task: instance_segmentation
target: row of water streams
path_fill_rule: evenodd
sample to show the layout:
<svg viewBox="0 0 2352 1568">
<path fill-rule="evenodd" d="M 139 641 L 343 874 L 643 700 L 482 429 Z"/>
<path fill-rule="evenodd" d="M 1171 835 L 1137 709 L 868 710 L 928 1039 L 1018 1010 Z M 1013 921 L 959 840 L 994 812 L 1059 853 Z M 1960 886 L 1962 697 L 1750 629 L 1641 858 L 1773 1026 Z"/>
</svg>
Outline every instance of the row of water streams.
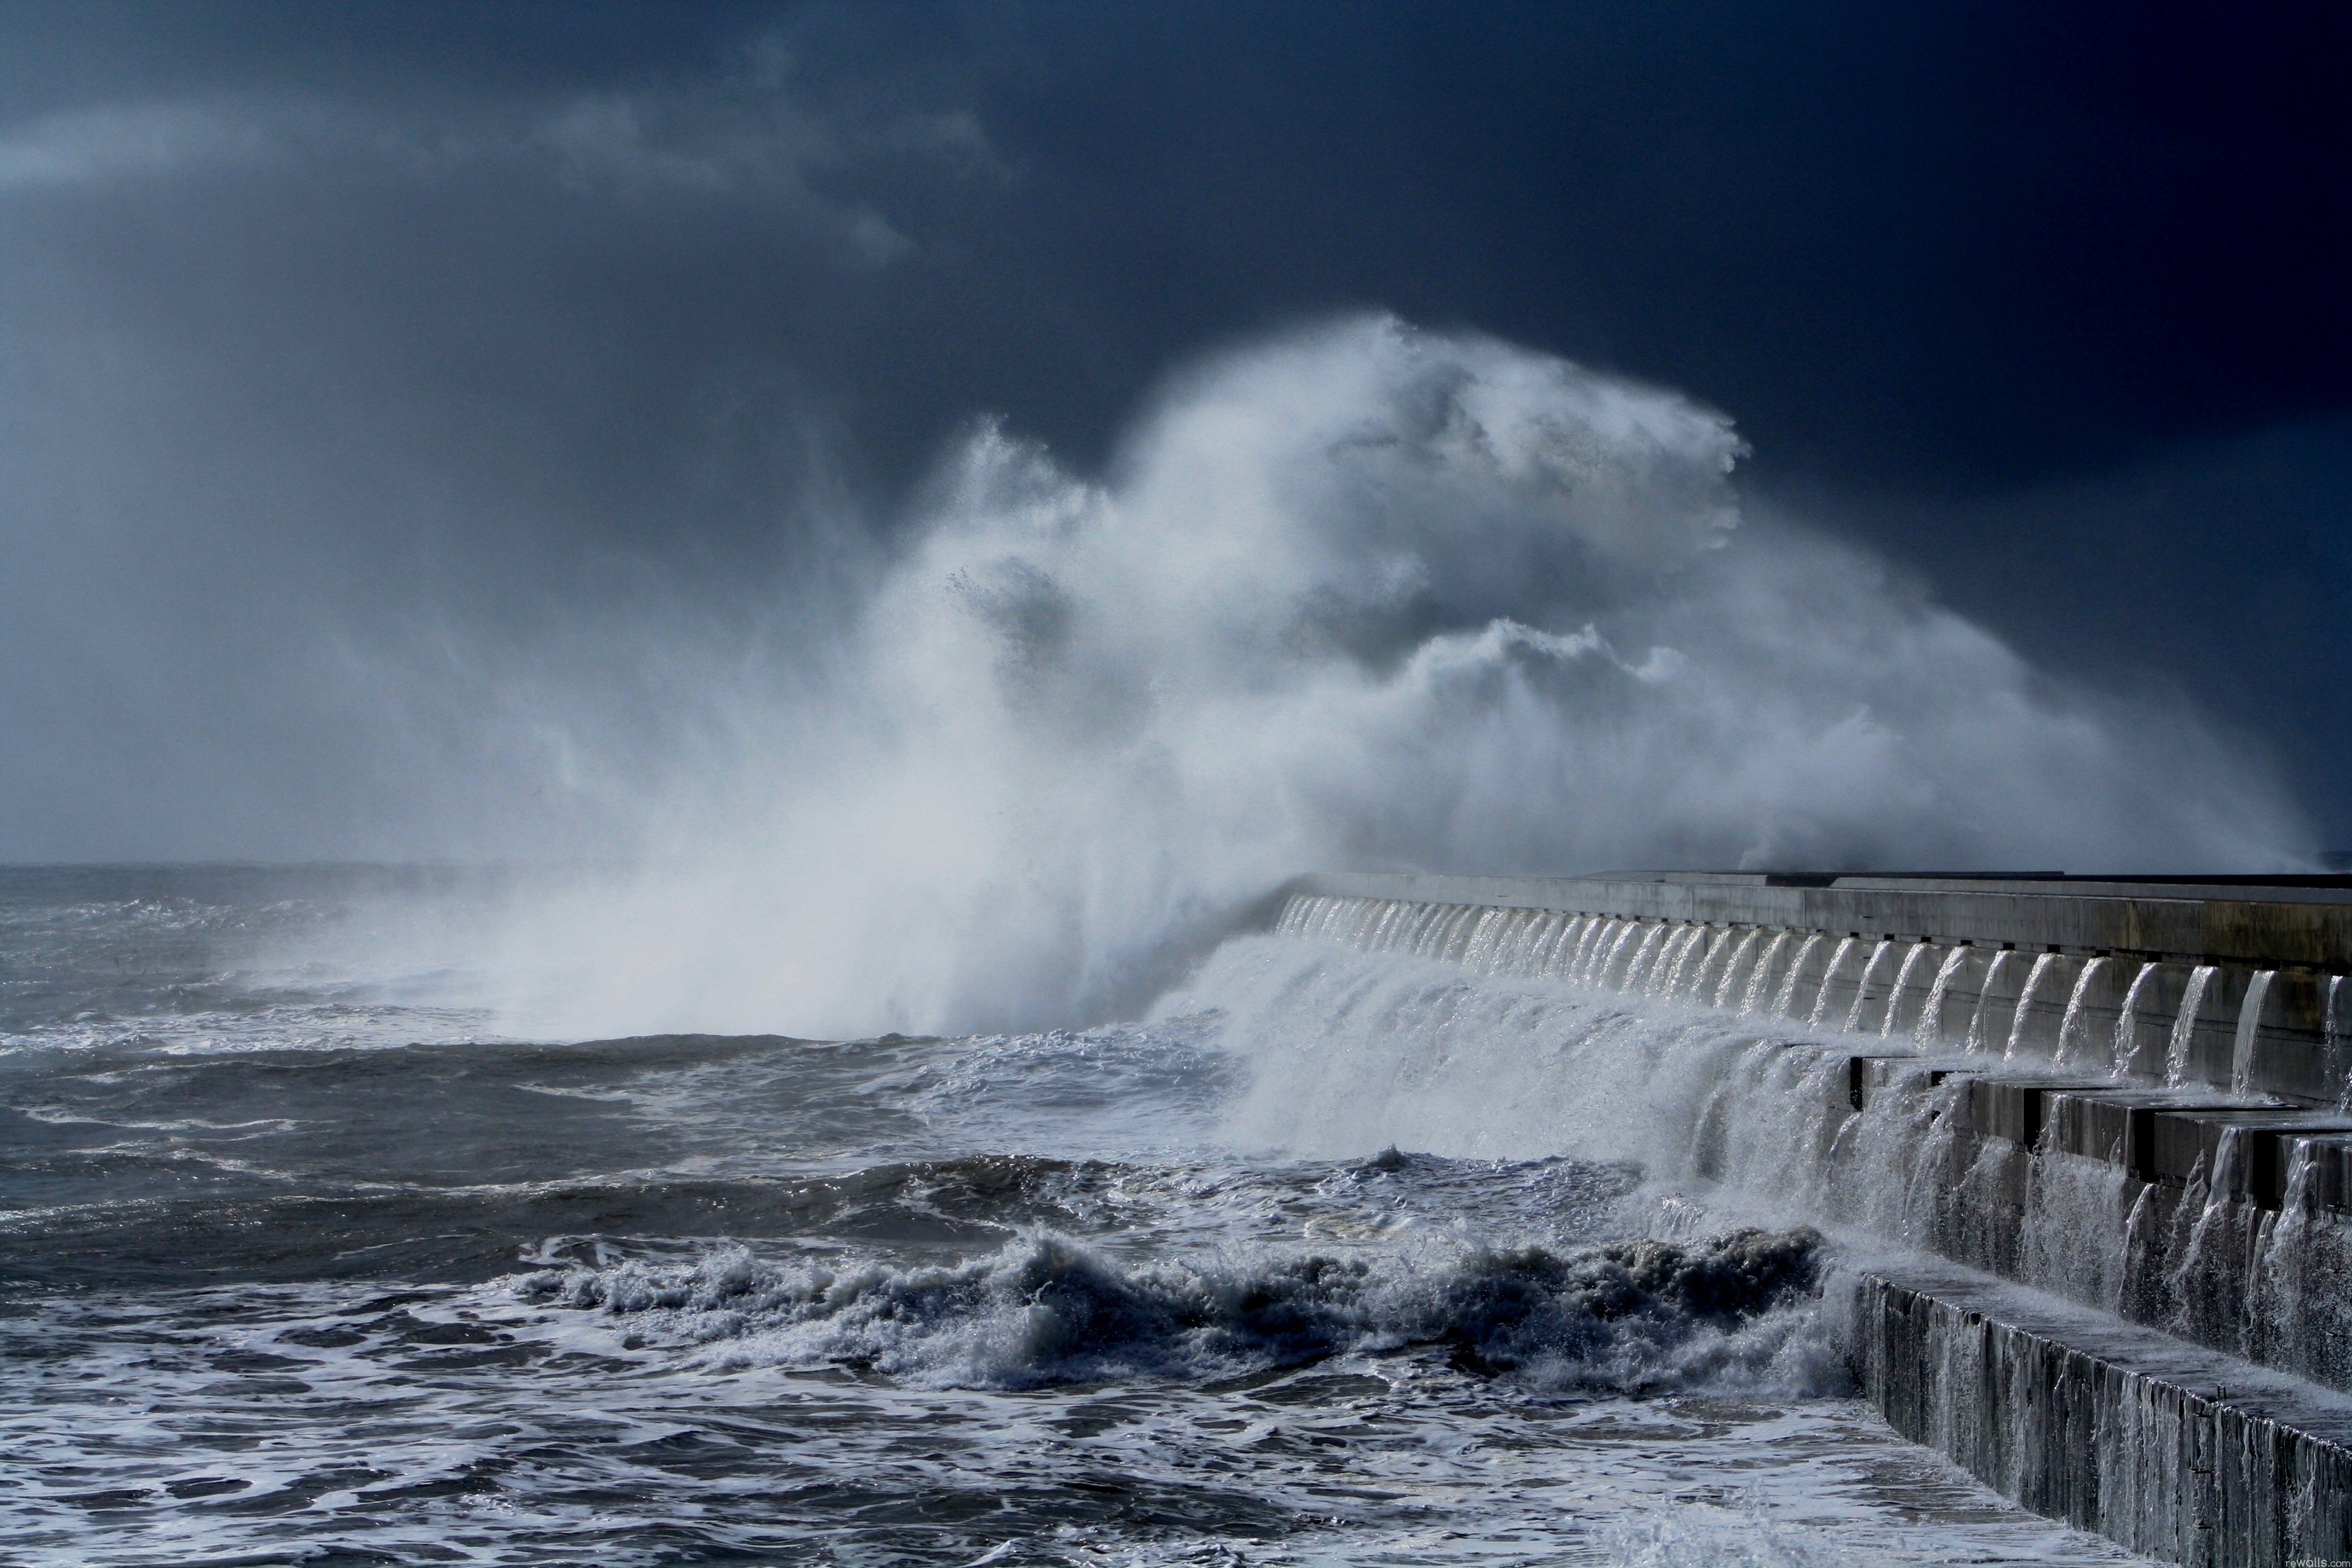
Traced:
<svg viewBox="0 0 2352 1568">
<path fill-rule="evenodd" d="M 2181 1087 L 2199 1080 L 2200 1035 L 2226 1040 L 2226 1069 L 2213 1078 L 2242 1095 L 2261 1090 L 2255 1068 L 2277 970 L 2248 970 L 2232 1007 L 2219 1008 L 2218 965 L 2023 953 L 2011 949 L 1744 926 L 1685 923 L 1543 910 L 1350 898 L 1297 897 L 1287 902 L 1276 927 L 1283 933 L 1338 940 L 1369 952 L 1400 952 L 1465 965 L 1481 973 L 1547 978 L 1889 1039 L 1906 1039 L 1923 1050 L 1950 1042 L 1968 1051 Z M 2320 979 L 2324 1010 L 2319 1034 L 2330 1056 L 2352 1055 L 2352 999 L 2340 974 Z M 2352 1109 L 2352 1070 L 2328 1075 L 2328 1102 Z"/>
<path fill-rule="evenodd" d="M 1484 906 L 1300 895 L 1283 908 L 1278 932 L 1459 966 L 1499 984 L 1563 985 L 1618 994 L 1647 1012 L 1687 1012 L 1681 1035 L 1621 1056 L 1577 1051 L 1579 1072 L 1713 1077 L 1713 1088 L 1686 1097 L 1687 1171 L 1739 1191 L 1769 1194 L 1811 1215 L 2040 1287 L 2125 1318 L 2342 1386 L 2352 1385 L 2352 1258 L 2338 1209 L 2341 1136 L 2289 1140 L 2279 1200 L 2252 1202 L 2242 1164 L 2262 1118 L 2326 1123 L 2351 1101 L 2342 978 L 2097 954 L 2030 953 L 1969 944 Z M 2141 1179 L 2119 1147 L 2063 1149 L 2027 1133 L 2024 1146 L 1973 1123 L 1970 1082 L 1992 1079 L 2085 1099 L 2240 1118 L 2170 1181 Z M 2279 1082 L 2321 1092 L 2281 1095 Z"/>
</svg>

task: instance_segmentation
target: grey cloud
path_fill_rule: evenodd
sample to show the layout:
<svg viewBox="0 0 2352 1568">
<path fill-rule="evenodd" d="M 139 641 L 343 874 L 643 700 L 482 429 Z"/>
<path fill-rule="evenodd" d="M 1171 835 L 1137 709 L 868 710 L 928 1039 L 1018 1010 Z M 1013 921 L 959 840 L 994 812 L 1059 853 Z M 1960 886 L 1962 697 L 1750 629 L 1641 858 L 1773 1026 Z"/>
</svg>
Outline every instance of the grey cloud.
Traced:
<svg viewBox="0 0 2352 1568">
<path fill-rule="evenodd" d="M 788 53 L 772 38 L 761 40 L 736 69 L 697 82 L 571 93 L 520 104 L 501 101 L 420 106 L 404 113 L 298 98 L 131 102 L 51 113 L 0 137 L 0 193 L 83 190 L 98 196 L 118 183 L 238 170 L 291 183 L 349 174 L 354 163 L 424 183 L 486 172 L 554 182 L 573 192 L 628 200 L 657 195 L 749 204 L 790 213 L 838 242 L 843 259 L 882 266 L 911 253 L 916 244 L 869 200 L 826 191 L 894 161 L 925 161 L 950 176 L 1003 183 L 1012 175 L 970 109 L 882 102 L 848 120 L 833 119 L 800 102 Z"/>
<path fill-rule="evenodd" d="M 50 115 L 0 140 L 0 191 L 88 185 L 127 176 L 149 176 L 210 163 L 257 162 L 278 150 L 270 128 L 258 120 L 197 104 L 159 103 L 68 111 Z"/>
<path fill-rule="evenodd" d="M 468 762 L 459 711 L 507 700 L 504 671 L 569 663 L 657 709 L 677 693 L 586 629 L 646 618 L 767 626 L 777 647 L 834 622 L 904 539 L 940 457 L 984 414 L 1074 474 L 1115 481 L 1123 431 L 1173 368 L 1299 321 L 1369 307 L 1497 335 L 1724 408 L 1753 448 L 1739 486 L 1880 552 L 2046 668 L 2218 712 L 2286 765 L 2336 845 L 2352 841 L 2352 730 L 2331 716 L 2352 652 L 2352 561 L 2326 545 L 2347 483 L 2345 238 L 2320 173 L 2340 111 L 2305 79 L 2330 51 L 2275 15 L 2220 30 L 2149 21 L 2121 53 L 2095 28 L 2032 10 L 1532 8 L 581 5 L 551 27 L 534 7 L 338 5 L 33 6 L 0 17 L 0 854 L 401 853 L 448 847 L 541 784 L 543 754 Z M 1376 651 L 1416 629 L 1411 595 L 1372 584 L 1297 634 Z M 408 650 L 443 632 L 450 701 L 405 688 Z"/>
</svg>

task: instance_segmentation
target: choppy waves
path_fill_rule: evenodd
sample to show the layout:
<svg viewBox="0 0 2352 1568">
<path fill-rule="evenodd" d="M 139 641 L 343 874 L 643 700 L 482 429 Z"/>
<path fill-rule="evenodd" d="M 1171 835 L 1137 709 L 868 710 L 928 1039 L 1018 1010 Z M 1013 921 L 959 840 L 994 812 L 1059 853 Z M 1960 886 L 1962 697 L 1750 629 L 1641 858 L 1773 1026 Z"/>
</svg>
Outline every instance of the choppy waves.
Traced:
<svg viewBox="0 0 2352 1568">
<path fill-rule="evenodd" d="M 2116 1552 L 2000 1504 L 1842 1397 L 1835 1256 L 1795 1224 L 1801 1200 L 1741 1208 L 1684 1180 L 1664 1136 L 1741 1056 L 1702 1020 L 1271 938 L 1230 942 L 1156 1018 L 1070 1032 L 819 1042 L 772 1036 L 492 1040 L 402 994 L 397 964 L 269 963 L 272 932 L 327 924 L 365 959 L 377 926 L 312 903 L 276 873 L 198 878 L 193 892 L 141 871 L 0 885 L 0 956 L 26 953 L 36 978 L 0 985 L 0 1358 L 16 1398 L 0 1401 L 0 1557 L 29 1566 L 333 1560 L 550 1563 L 1297 1563 L 2116 1562 Z"/>
<path fill-rule="evenodd" d="M 633 1337 L 700 1343 L 719 1366 L 847 1364 L 923 1385 L 1013 1388 L 1141 1375 L 1200 1378 L 1239 1375 L 1339 1353 L 1444 1344 L 1463 1371 L 1522 1373 L 1545 1384 L 1647 1392 L 1710 1384 L 1817 1393 L 1843 1376 L 1811 1310 L 1822 1265 L 1816 1233 L 1746 1230 L 1692 1245 L 1638 1239 L 1561 1253 L 1537 1247 L 1262 1255 L 1247 1259 L 1166 1259 L 1127 1268 L 1074 1239 L 1046 1232 L 1026 1236 L 993 1254 L 945 1266 L 774 1264 L 735 1247 L 666 1267 L 637 1262 L 536 1272 L 508 1282 L 517 1299 L 628 1320 Z"/>
</svg>

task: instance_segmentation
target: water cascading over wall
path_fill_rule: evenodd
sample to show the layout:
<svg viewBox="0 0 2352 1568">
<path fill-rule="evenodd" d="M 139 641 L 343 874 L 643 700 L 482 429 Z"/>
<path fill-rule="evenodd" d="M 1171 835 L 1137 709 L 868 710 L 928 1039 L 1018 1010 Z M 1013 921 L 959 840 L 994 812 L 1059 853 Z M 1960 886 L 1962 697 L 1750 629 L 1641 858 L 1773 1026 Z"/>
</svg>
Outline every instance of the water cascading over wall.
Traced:
<svg viewBox="0 0 2352 1568">
<path fill-rule="evenodd" d="M 2282 1380 L 2258 1413 L 2135 1369 L 2200 1346 L 2221 1355 L 2195 1375 L 2250 1389 L 2256 1364 L 2352 1389 L 2352 884 L 2325 878 L 2262 885 L 2023 878 L 1868 878 L 1676 874 L 1563 879 L 1319 875 L 1293 884 L 1275 921 L 1280 932 L 1706 1010 L 1741 1022 L 1719 1084 L 1685 1129 L 1691 1173 L 1788 1199 L 1829 1218 L 2079 1302 L 2144 1336 L 2096 1377 L 2070 1363 L 2054 1331 L 1949 1305 L 1949 1296 L 1877 1278 L 1858 1308 L 1857 1366 L 1898 1428 L 1948 1450 L 2021 1500 L 2173 1561 L 2270 1563 L 2352 1557 L 2352 1432 Z M 2046 1463 L 1952 1434 L 2057 1409 L 2072 1386 L 2078 1417 L 2108 1436 L 2133 1421 L 2171 1436 L 2127 1465 L 2121 1451 L 2045 1432 Z M 1955 1394 L 1954 1377 L 2009 1356 L 2002 1394 Z M 2226 1424 L 2244 1452 L 2229 1465 L 2188 1463 Z M 1899 1370 L 1921 1359 L 1950 1363 L 1940 1382 L 1907 1383 Z M 2105 1473 L 2056 1473 L 2083 1454 L 2105 1455 Z M 2029 1386 L 2036 1365 L 2056 1380 L 2043 1400 Z"/>
</svg>

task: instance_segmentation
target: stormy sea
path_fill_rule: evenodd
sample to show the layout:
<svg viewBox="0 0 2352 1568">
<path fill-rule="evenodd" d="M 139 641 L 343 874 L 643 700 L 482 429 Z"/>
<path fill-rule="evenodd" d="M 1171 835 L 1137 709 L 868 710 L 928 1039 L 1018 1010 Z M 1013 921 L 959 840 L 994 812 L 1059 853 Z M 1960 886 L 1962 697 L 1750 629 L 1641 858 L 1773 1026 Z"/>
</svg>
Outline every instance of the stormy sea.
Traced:
<svg viewBox="0 0 2352 1568">
<path fill-rule="evenodd" d="M 1737 1031 L 1685 1005 L 1240 929 L 1124 1022 L 1042 1032 L 861 1038 L 508 1032 L 468 964 L 467 911 L 506 895 L 484 874 L 340 868 L 87 868 L 0 872 L 0 1560 L 14 1563 L 1884 1563 L 2123 1562 L 2115 1548 L 2019 1510 L 1893 1433 L 1852 1395 L 1837 1306 L 1851 1239 L 1786 1197 L 1696 1181 L 1676 1137 Z"/>
</svg>

